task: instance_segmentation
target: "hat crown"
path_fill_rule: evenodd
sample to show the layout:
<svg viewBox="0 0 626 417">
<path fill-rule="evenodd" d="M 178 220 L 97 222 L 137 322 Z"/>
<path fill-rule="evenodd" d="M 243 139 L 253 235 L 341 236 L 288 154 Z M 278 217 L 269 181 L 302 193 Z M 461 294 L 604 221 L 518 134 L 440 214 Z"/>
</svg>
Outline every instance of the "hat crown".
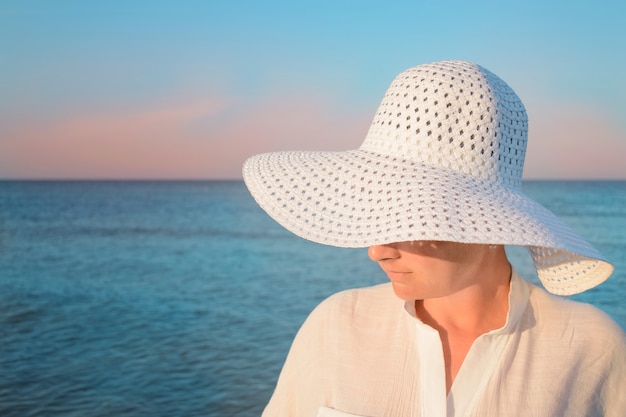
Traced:
<svg viewBox="0 0 626 417">
<path fill-rule="evenodd" d="M 397 76 L 387 91 L 379 107 L 366 137 L 360 149 L 383 154 L 436 167 L 453 170 L 485 180 L 494 181 L 509 187 L 520 189 L 526 149 L 528 125 L 526 112 L 520 99 L 508 85 L 494 74 L 476 64 L 460 61 L 445 61 L 410 68 Z"/>
</svg>

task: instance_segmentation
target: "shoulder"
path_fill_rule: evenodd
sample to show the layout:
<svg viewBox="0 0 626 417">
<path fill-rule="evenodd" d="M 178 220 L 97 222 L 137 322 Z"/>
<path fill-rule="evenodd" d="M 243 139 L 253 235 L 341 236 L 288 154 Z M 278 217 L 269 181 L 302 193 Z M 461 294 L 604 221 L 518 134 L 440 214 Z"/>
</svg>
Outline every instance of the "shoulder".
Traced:
<svg viewBox="0 0 626 417">
<path fill-rule="evenodd" d="M 340 332 L 347 335 L 361 332 L 380 331 L 380 327 L 387 328 L 397 326 L 398 318 L 406 313 L 404 309 L 404 301 L 398 298 L 395 294 L 390 283 L 386 283 L 369 287 L 345 290 L 334 294 L 322 301 L 311 313 L 306 321 L 307 326 L 313 326 L 319 329 L 323 328 L 327 332 Z"/>
<path fill-rule="evenodd" d="M 603 352 L 609 347 L 613 347 L 626 356 L 626 334 L 623 328 L 607 314 L 595 306 L 550 294 L 537 286 L 532 286 L 529 300 L 537 327 L 554 335 L 571 345 L 577 345 L 589 351 L 595 349 L 599 352 Z"/>
<path fill-rule="evenodd" d="M 322 302 L 323 304 L 358 305 L 364 303 L 380 303 L 385 304 L 399 300 L 394 293 L 390 283 L 382 284 L 366 287 L 343 290 L 332 295 Z"/>
<path fill-rule="evenodd" d="M 541 317 L 549 322 L 570 324 L 583 327 L 598 327 L 623 334 L 623 329 L 607 314 L 598 308 L 590 304 L 551 294 L 539 287 L 532 285 L 530 293 L 529 300 L 534 309 Z"/>
<path fill-rule="evenodd" d="M 567 398 L 572 409 L 581 410 L 588 410 L 584 415 L 626 415 L 626 398 L 623 394 L 623 388 L 626 383 L 626 334 L 621 326 L 605 313 L 592 305 L 552 295 L 540 288 L 533 286 L 530 293 L 528 314 L 529 318 L 526 339 L 536 369 L 540 369 L 542 378 L 549 374 L 552 385 L 546 392 L 552 392 L 560 386 L 565 391 L 561 398 Z"/>
<path fill-rule="evenodd" d="M 390 283 L 386 283 L 368 287 L 358 288 L 354 288 L 338 292 L 330 296 L 320 303 L 314 311 L 324 312 L 342 310 L 340 311 L 349 310 L 355 312 L 361 312 L 394 306 L 403 303 L 394 293 Z"/>
</svg>

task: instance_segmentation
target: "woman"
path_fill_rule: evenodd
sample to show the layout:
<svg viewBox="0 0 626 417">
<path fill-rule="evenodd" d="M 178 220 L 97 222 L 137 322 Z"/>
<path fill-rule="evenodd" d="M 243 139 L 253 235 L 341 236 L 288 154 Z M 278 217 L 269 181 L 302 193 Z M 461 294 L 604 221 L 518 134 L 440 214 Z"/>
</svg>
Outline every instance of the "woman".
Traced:
<svg viewBox="0 0 626 417">
<path fill-rule="evenodd" d="M 384 97 L 361 148 L 344 152 L 284 152 L 258 155 L 247 160 L 243 170 L 245 182 L 258 204 L 287 229 L 308 240 L 340 247 L 369 247 L 369 255 L 387 274 L 391 283 L 338 293 L 321 303 L 309 316 L 296 337 L 264 416 L 291 416 L 626 416 L 626 337 L 622 329 L 595 307 L 556 297 L 522 279 L 509 264 L 503 245 L 528 246 L 543 284 L 549 292 L 560 295 L 580 293 L 605 281 L 614 268 L 591 246 L 555 216 L 520 192 L 527 137 L 527 118 L 523 104 L 506 82 L 474 63 L 451 61 L 416 66 L 396 76 Z"/>
</svg>

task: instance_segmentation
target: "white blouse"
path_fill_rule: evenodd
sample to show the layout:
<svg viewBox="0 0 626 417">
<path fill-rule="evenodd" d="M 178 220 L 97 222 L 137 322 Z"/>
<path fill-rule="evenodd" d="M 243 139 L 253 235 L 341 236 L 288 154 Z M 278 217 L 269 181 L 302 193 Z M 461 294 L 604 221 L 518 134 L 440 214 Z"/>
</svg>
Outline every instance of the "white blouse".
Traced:
<svg viewBox="0 0 626 417">
<path fill-rule="evenodd" d="M 396 297 L 390 284 L 346 291 L 333 295 L 319 305 L 306 320 L 295 338 L 273 395 L 263 414 L 267 417 L 414 416 L 434 417 L 457 416 L 626 416 L 626 333 L 606 315 L 594 307 L 553 296 L 522 279 L 514 272 L 512 277 L 507 322 L 502 328 L 484 334 L 475 340 L 462 365 L 447 396 L 442 345 L 438 332 L 417 319 L 413 302 L 405 302 Z"/>
</svg>

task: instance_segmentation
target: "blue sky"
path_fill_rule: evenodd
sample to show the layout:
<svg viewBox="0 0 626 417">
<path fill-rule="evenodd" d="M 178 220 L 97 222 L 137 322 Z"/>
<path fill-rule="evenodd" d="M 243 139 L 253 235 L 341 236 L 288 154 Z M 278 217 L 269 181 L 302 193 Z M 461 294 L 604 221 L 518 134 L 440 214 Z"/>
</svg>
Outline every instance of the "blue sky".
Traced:
<svg viewBox="0 0 626 417">
<path fill-rule="evenodd" d="M 624 2 L 528 1 L 523 2 L 415 1 L 394 2 L 290 1 L 113 1 L 104 2 L 54 1 L 5 1 L 0 4 L 0 137 L 0 178 L 239 178 L 241 162 L 252 153 L 286 149 L 351 149 L 359 146 L 387 86 L 396 74 L 411 66 L 443 59 L 461 59 L 477 62 L 505 79 L 524 100 L 530 117 L 530 138 L 525 174 L 526 178 L 626 178 L 626 109 L 626 31 Z"/>
</svg>

